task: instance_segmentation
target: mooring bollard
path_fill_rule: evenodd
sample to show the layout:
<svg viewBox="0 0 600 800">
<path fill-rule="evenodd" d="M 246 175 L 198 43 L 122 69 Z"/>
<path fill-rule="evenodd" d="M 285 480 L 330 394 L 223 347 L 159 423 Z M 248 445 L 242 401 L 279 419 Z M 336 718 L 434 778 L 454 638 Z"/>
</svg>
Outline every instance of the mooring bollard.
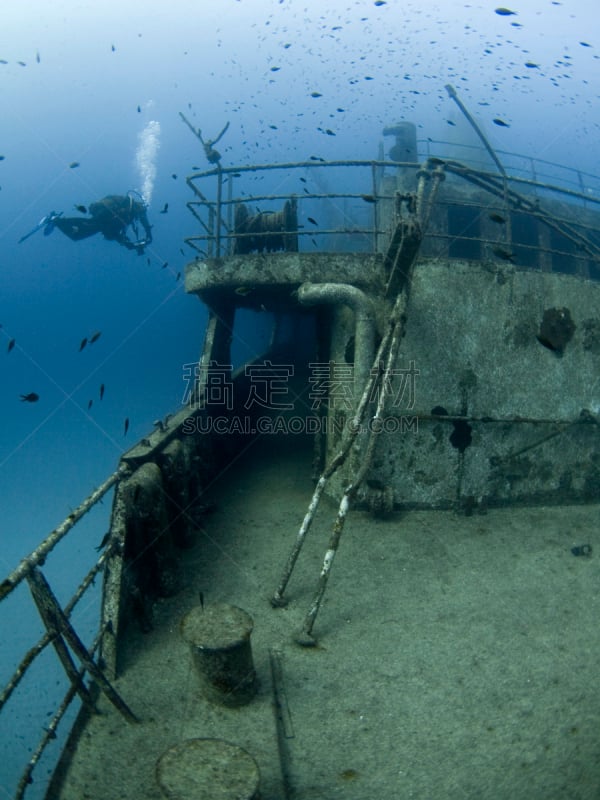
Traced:
<svg viewBox="0 0 600 800">
<path fill-rule="evenodd" d="M 257 692 L 257 681 L 252 656 L 250 637 L 253 627 L 253 620 L 246 612 L 237 607 L 224 604 L 216 604 L 211 606 L 194 608 L 182 619 L 181 630 L 183 637 L 190 645 L 193 660 L 202 685 L 204 695 L 212 701 L 229 706 L 237 706 L 247 704 Z"/>
<path fill-rule="evenodd" d="M 164 797 L 170 800 L 201 800 L 205 798 L 212 800 L 259 800 L 259 770 L 255 760 L 242 748 L 220 739 L 197 738 L 184 741 L 168 749 L 156 762 L 156 780 Z"/>
</svg>

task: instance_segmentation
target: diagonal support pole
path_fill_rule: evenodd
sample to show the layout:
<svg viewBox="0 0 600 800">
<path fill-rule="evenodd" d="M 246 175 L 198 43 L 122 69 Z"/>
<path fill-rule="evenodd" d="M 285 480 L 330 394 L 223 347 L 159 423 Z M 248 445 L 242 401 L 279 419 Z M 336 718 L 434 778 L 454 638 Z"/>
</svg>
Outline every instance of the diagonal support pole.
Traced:
<svg viewBox="0 0 600 800">
<path fill-rule="evenodd" d="M 340 450 L 320 476 L 308 509 L 285 566 L 283 574 L 271 600 L 271 606 L 278 607 L 285 605 L 284 593 L 328 480 L 345 461 L 363 425 L 370 399 L 380 385 L 378 406 L 372 421 L 375 425 L 371 430 L 371 434 L 362 463 L 354 480 L 343 493 L 314 597 L 296 642 L 304 646 L 313 646 L 317 643 L 312 635 L 312 628 L 321 604 L 351 502 L 369 468 L 380 427 L 382 413 L 393 367 L 406 324 L 405 313 L 410 293 L 413 273 L 421 241 L 428 224 L 430 211 L 444 176 L 443 170 L 437 169 L 433 172 L 434 183 L 429 194 L 426 208 L 418 210 L 414 222 L 415 246 L 410 248 L 410 257 L 404 267 L 402 286 L 396 297 L 369 376 L 351 424 L 350 431 L 343 442 Z"/>
<path fill-rule="evenodd" d="M 403 297 L 399 295 L 392 315 L 391 338 L 386 355 L 386 362 L 379 393 L 378 401 L 375 413 L 371 421 L 371 430 L 369 440 L 359 470 L 351 484 L 346 487 L 340 502 L 337 516 L 330 537 L 328 548 L 326 552 L 313 600 L 304 620 L 301 630 L 295 639 L 300 646 L 311 647 L 316 645 L 316 641 L 312 633 L 312 629 L 323 599 L 334 560 L 337 552 L 347 516 L 352 502 L 370 467 L 378 436 L 382 429 L 382 417 L 388 389 L 390 385 L 392 371 L 398 352 L 400 342 L 404 334 L 404 321 L 400 310 L 403 306 Z"/>
<path fill-rule="evenodd" d="M 102 671 L 96 664 L 77 634 L 59 604 L 42 572 L 35 566 L 27 576 L 29 587 L 43 622 L 51 637 L 53 644 L 71 682 L 84 702 L 94 708 L 94 704 L 88 691 L 79 675 L 65 645 L 65 641 L 78 658 L 108 699 L 128 722 L 138 723 L 139 720 L 108 681 Z"/>
<path fill-rule="evenodd" d="M 92 713 L 98 713 L 92 697 L 82 678 L 71 656 L 63 638 L 60 630 L 51 614 L 47 612 L 47 607 L 45 601 L 38 592 L 33 590 L 31 582 L 29 583 L 33 597 L 48 633 L 51 642 L 70 682 L 82 701 Z M 28 583 L 31 578 L 27 577 Z"/>
<path fill-rule="evenodd" d="M 284 606 L 286 602 L 283 595 L 308 532 L 310 528 L 324 490 L 329 479 L 345 461 L 357 436 L 361 430 L 370 396 L 374 392 L 381 377 L 381 371 L 377 368 L 373 368 L 371 372 L 352 422 L 340 450 L 325 469 L 317 482 L 310 504 L 287 561 L 280 581 L 271 600 L 271 605 L 275 608 Z M 375 361 L 377 367 L 386 351 L 393 328 L 391 324 L 379 346 Z"/>
</svg>

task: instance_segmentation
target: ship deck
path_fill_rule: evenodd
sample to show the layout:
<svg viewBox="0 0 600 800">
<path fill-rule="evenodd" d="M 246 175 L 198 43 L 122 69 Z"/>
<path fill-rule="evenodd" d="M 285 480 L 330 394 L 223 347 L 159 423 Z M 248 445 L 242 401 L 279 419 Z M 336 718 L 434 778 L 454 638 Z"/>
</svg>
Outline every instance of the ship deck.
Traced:
<svg viewBox="0 0 600 800">
<path fill-rule="evenodd" d="M 219 737 L 245 748 L 260 765 L 262 800 L 379 800 L 492 797 L 496 800 L 594 798 L 600 797 L 600 698 L 597 688 L 600 634 L 598 506 L 497 509 L 471 516 L 439 511 L 400 512 L 384 520 L 356 510 L 349 514 L 325 599 L 314 629 L 318 647 L 304 649 L 293 641 L 311 601 L 337 507 L 324 499 L 288 586 L 288 606 L 274 610 L 269 603 L 312 494 L 310 446 L 303 450 L 297 437 L 255 441 L 209 491 L 216 508 L 196 533 L 195 545 L 183 554 L 184 589 L 154 606 L 154 629 L 144 634 L 133 625 L 128 628 L 118 691 L 142 722 L 128 725 L 101 695 L 99 710 L 85 726 L 59 795 L 62 800 L 158 800 L 162 797 L 155 778 L 155 762 L 168 747 L 191 737 Z M 206 605 L 221 601 L 241 607 L 253 617 L 252 649 L 260 686 L 249 705 L 227 709 L 205 700 L 179 627 L 182 616 L 198 603 L 201 591 Z M 282 685 L 289 711 L 280 758 L 269 653 L 280 653 Z M 590 543 L 593 556 L 574 557 L 571 547 Z"/>
</svg>

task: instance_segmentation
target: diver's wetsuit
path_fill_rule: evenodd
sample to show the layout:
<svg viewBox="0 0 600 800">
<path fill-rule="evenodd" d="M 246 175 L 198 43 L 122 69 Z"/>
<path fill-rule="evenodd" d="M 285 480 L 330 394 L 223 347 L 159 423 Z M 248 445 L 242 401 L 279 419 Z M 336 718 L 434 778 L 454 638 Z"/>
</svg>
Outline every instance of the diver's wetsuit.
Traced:
<svg viewBox="0 0 600 800">
<path fill-rule="evenodd" d="M 151 227 L 147 217 L 145 205 L 131 196 L 110 195 L 89 205 L 90 218 L 62 217 L 56 216 L 51 223 L 71 239 L 77 241 L 101 233 L 108 240 L 113 240 L 129 249 L 135 249 L 143 253 L 143 247 L 152 242 Z M 145 240 L 137 244 L 129 240 L 126 234 L 126 229 L 130 226 L 134 226 L 138 221 L 145 230 Z"/>
</svg>

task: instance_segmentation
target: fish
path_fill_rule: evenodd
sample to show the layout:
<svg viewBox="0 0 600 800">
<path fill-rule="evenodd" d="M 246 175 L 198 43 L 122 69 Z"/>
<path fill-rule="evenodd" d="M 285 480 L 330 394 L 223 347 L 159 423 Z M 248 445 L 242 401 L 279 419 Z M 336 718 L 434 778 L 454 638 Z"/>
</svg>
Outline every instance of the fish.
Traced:
<svg viewBox="0 0 600 800">
<path fill-rule="evenodd" d="M 571 552 L 574 556 L 579 557 L 581 556 L 586 557 L 591 557 L 592 553 L 592 544 L 584 544 L 579 546 L 575 546 L 571 548 Z"/>
<path fill-rule="evenodd" d="M 172 172 L 171 178 L 172 176 L 172 179 L 176 180 L 178 178 L 177 174 L 173 173 Z"/>
<path fill-rule="evenodd" d="M 175 279 L 176 282 L 180 280 L 181 276 L 181 272 L 177 272 Z"/>
<path fill-rule="evenodd" d="M 361 197 L 365 202 L 370 203 L 375 203 L 376 201 L 375 197 L 372 195 L 362 194 Z"/>
<path fill-rule="evenodd" d="M 313 218 L 311 217 L 307 217 L 308 222 L 316 226 L 318 226 L 318 222 Z"/>
<path fill-rule="evenodd" d="M 378 7 L 386 4 L 386 0 L 374 0 L 374 5 Z"/>
<path fill-rule="evenodd" d="M 87 213 L 87 209 L 86 206 L 79 204 L 74 205 L 75 209 L 81 213 L 85 214 Z"/>
<path fill-rule="evenodd" d="M 101 331 L 97 331 L 93 333 L 89 339 L 89 344 L 93 344 L 94 343 L 99 339 L 101 335 Z"/>
<path fill-rule="evenodd" d="M 141 113 L 141 107 L 139 104 L 137 107 L 137 113 Z"/>
<path fill-rule="evenodd" d="M 72 169 L 76 168 L 80 166 L 80 162 L 76 161 L 74 161 L 69 164 L 69 168 Z"/>
<path fill-rule="evenodd" d="M 525 63 L 525 67 L 530 68 L 539 68 L 540 65 L 534 62 L 528 61 L 526 62 Z"/>
<path fill-rule="evenodd" d="M 36 54 L 36 62 L 39 63 L 41 62 L 39 51 L 37 51 Z"/>
<path fill-rule="evenodd" d="M 502 16 L 506 16 L 517 15 L 517 12 L 516 12 L 504 7 L 500 7 L 495 9 L 495 13 Z"/>
<path fill-rule="evenodd" d="M 111 51 L 114 52 L 116 51 L 116 47 L 113 45 L 115 44 L 111 44 Z"/>
<path fill-rule="evenodd" d="M 499 246 L 492 249 L 493 254 L 499 258 L 506 261 L 514 262 L 515 257 L 513 253 Z"/>
<path fill-rule="evenodd" d="M 0 155 L 0 161 L 5 160 L 5 156 L 4 155 Z"/>
<path fill-rule="evenodd" d="M 270 71 L 275 72 L 280 70 L 281 68 L 277 66 L 272 66 L 270 69 Z"/>
<path fill-rule="evenodd" d="M 162 214 L 166 214 L 168 211 L 168 203 L 165 203 L 163 209 L 158 213 Z"/>
<path fill-rule="evenodd" d="M 7 353 L 10 353 L 13 348 L 14 348 L 15 344 L 15 340 L 13 337 L 8 343 L 7 349 Z"/>
<path fill-rule="evenodd" d="M 252 292 L 252 288 L 250 287 L 246 287 L 242 286 L 235 289 L 235 293 L 241 296 L 245 296 Z"/>
<path fill-rule="evenodd" d="M 129 418 L 125 418 L 124 425 L 124 437 L 127 433 L 129 428 Z"/>
<path fill-rule="evenodd" d="M 100 401 L 102 401 L 104 395 L 105 387 L 103 383 L 100 385 L 99 392 Z"/>
<path fill-rule="evenodd" d="M 22 402 L 26 402 L 31 403 L 36 402 L 40 399 L 38 394 L 34 392 L 30 392 L 30 393 L 24 395 L 20 395 L 20 398 Z"/>
<path fill-rule="evenodd" d="M 336 134 L 332 131 L 330 129 L 326 129 L 325 132 L 327 135 L 331 136 L 335 136 Z"/>
<path fill-rule="evenodd" d="M 317 98 L 322 97 L 322 93 L 321 93 L 314 91 L 309 95 L 313 98 Z"/>
<path fill-rule="evenodd" d="M 91 408 L 93 403 L 93 401 L 91 398 L 88 402 L 87 407 L 88 412 Z"/>
<path fill-rule="evenodd" d="M 81 341 L 79 348 L 79 352 L 80 352 L 84 349 L 88 342 L 88 341 L 87 337 L 84 337 Z"/>
<path fill-rule="evenodd" d="M 300 177 L 300 181 L 304 183 L 308 182 L 307 181 L 307 179 L 303 177 Z"/>
<path fill-rule="evenodd" d="M 500 224 L 505 224 L 506 222 L 505 218 L 501 216 L 501 215 L 494 212 L 493 212 L 489 214 L 489 219 L 495 223 Z"/>
<path fill-rule="evenodd" d="M 510 125 L 503 120 L 499 118 L 493 118 L 493 123 L 501 127 L 510 127 Z"/>
</svg>

